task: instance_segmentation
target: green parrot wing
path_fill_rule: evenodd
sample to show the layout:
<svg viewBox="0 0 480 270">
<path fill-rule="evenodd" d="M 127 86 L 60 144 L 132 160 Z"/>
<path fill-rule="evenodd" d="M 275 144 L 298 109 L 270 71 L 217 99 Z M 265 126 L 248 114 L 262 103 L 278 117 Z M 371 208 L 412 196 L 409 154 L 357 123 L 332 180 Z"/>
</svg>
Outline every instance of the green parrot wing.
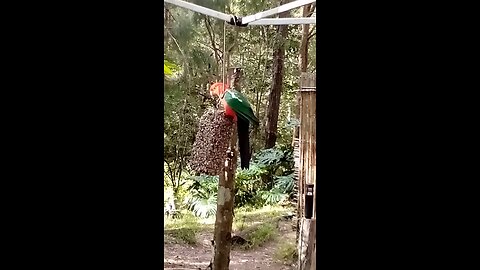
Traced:
<svg viewBox="0 0 480 270">
<path fill-rule="evenodd" d="M 241 93 L 235 90 L 231 89 L 225 93 L 224 98 L 229 107 L 236 113 L 238 117 L 247 120 L 254 125 L 257 126 L 259 125 L 259 119 L 255 116 L 251 106 L 247 98 Z"/>
</svg>

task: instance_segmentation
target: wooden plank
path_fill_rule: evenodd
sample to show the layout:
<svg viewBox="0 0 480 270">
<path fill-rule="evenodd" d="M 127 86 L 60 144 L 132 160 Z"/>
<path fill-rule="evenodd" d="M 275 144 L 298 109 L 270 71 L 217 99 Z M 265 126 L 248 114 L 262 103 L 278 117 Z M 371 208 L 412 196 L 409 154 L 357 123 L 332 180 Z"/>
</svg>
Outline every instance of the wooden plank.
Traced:
<svg viewBox="0 0 480 270">
<path fill-rule="evenodd" d="M 307 247 L 308 241 L 309 226 L 311 220 L 303 218 L 302 217 L 299 221 L 300 226 L 299 231 L 300 229 L 299 235 L 299 239 L 297 243 L 298 253 L 298 261 L 297 263 L 298 269 L 302 270 L 306 256 Z"/>
<path fill-rule="evenodd" d="M 305 213 L 305 192 L 306 184 L 316 184 L 316 74 L 302 73 L 300 79 L 300 89 L 297 93 L 297 97 L 299 101 L 299 118 L 300 122 L 299 133 L 299 176 L 299 194 L 298 203 L 301 213 L 299 225 L 298 250 L 299 258 L 298 267 L 302 270 L 310 270 L 312 263 L 313 265 L 312 255 L 315 248 L 315 240 L 316 234 L 315 230 L 316 206 L 315 204 L 316 188 L 314 190 L 314 202 L 312 219 L 307 219 L 303 218 Z"/>
<path fill-rule="evenodd" d="M 312 265 L 314 260 L 314 256 L 313 252 L 316 246 L 316 222 L 315 218 L 310 220 L 308 238 L 304 264 L 301 268 L 301 269 L 308 270 L 312 269 Z"/>
<path fill-rule="evenodd" d="M 300 128 L 299 133 L 300 156 L 299 173 L 300 184 L 299 193 L 301 199 L 299 205 L 304 213 L 304 202 L 305 184 L 315 184 L 316 180 L 316 92 L 311 90 L 315 87 L 316 89 L 316 74 L 302 72 L 300 79 L 300 88 L 308 88 L 310 91 L 301 91 L 297 92 L 299 103 Z M 313 217 L 317 216 L 314 205 Z"/>
<path fill-rule="evenodd" d="M 312 255 L 312 261 L 311 266 L 309 270 L 316 270 L 316 245 L 315 243 L 314 249 Z"/>
</svg>

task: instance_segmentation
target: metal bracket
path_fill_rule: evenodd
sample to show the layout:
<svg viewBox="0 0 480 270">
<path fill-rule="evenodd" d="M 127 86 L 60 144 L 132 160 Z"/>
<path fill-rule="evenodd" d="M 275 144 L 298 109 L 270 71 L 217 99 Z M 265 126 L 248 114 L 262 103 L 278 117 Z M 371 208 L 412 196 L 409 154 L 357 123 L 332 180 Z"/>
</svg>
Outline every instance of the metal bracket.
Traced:
<svg viewBox="0 0 480 270">
<path fill-rule="evenodd" d="M 245 27 L 249 25 L 247 24 L 242 23 L 242 18 L 240 17 L 238 17 L 234 15 L 233 16 L 228 23 L 231 25 L 242 27 Z"/>
</svg>

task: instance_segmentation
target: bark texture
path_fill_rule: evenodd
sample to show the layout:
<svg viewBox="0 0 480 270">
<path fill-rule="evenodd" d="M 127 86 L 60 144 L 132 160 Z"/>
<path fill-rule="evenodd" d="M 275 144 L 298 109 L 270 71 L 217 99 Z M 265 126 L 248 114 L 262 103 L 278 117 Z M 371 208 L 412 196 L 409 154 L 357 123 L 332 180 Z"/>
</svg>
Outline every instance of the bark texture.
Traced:
<svg viewBox="0 0 480 270">
<path fill-rule="evenodd" d="M 288 25 L 279 25 L 277 28 L 277 32 L 275 40 L 275 49 L 273 55 L 273 77 L 272 84 L 268 100 L 266 120 L 266 133 L 265 148 L 270 148 L 274 147 L 277 139 L 277 133 L 279 110 L 284 74 L 285 43 L 288 32 Z M 279 18 L 283 18 L 288 17 L 289 11 L 279 14 Z M 279 5 L 282 5 L 292 1 L 289 0 L 285 1 L 281 0 Z"/>
<path fill-rule="evenodd" d="M 217 198 L 217 208 L 214 237 L 214 249 L 213 270 L 229 270 L 230 253 L 232 242 L 232 238 L 231 234 L 232 230 L 233 214 L 235 195 L 234 190 L 236 165 L 237 161 L 237 150 L 236 152 L 237 139 L 236 124 L 234 124 L 234 128 L 233 135 L 230 142 L 230 146 L 225 164 L 225 170 L 220 174 L 219 181 L 219 186 Z M 237 68 L 229 69 L 230 84 L 235 87 L 236 90 L 240 91 L 240 87 L 239 82 L 241 74 L 241 69 Z"/>
</svg>

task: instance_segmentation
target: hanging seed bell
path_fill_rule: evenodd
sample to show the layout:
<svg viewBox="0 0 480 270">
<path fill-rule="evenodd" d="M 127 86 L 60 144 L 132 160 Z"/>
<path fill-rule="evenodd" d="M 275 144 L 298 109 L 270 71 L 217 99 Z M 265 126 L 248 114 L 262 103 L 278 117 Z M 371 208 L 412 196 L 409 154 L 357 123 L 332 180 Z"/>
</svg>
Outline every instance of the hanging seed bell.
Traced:
<svg viewBox="0 0 480 270">
<path fill-rule="evenodd" d="M 190 160 L 190 165 L 192 169 L 198 173 L 201 173 L 213 176 L 215 175 L 219 175 L 225 163 L 227 155 L 227 151 L 233 130 L 233 122 L 231 118 L 226 117 L 223 111 L 217 111 L 210 109 L 205 112 L 200 119 L 199 127 L 192 150 L 192 156 Z"/>
</svg>

